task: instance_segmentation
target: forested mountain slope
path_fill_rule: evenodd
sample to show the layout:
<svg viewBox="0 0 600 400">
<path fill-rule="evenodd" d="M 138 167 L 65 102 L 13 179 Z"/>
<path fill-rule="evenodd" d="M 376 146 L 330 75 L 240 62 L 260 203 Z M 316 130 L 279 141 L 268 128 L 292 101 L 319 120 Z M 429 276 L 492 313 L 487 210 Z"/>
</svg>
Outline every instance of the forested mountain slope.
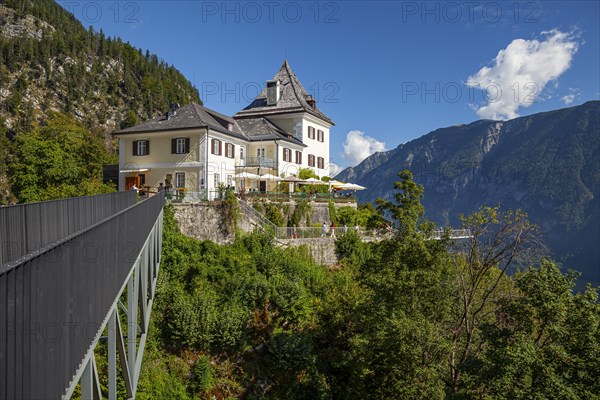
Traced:
<svg viewBox="0 0 600 400">
<path fill-rule="evenodd" d="M 116 129 L 130 126 L 168 111 L 169 102 L 187 103 L 192 102 L 200 103 L 198 90 L 175 68 L 147 51 L 143 52 L 118 38 L 106 37 L 104 33 L 85 28 L 75 17 L 52 0 L 0 0 L 0 204 L 9 204 L 18 201 L 46 200 L 68 194 L 94 194 L 106 190 L 102 185 L 102 162 L 115 161 L 115 149 L 109 134 Z M 56 126 L 46 129 L 49 120 L 66 132 L 78 132 L 71 140 L 80 140 L 79 148 L 85 143 L 99 150 L 90 157 L 77 162 L 89 165 L 84 175 L 72 176 L 76 168 L 66 167 L 65 157 L 58 157 L 64 138 L 48 136 L 48 132 L 56 132 Z M 31 167 L 27 174 L 23 151 L 19 148 L 24 142 L 41 155 L 36 160 L 39 165 Z M 43 158 L 51 159 L 50 153 L 60 165 L 44 166 Z M 37 174 L 37 170 L 55 173 L 52 178 Z M 99 139 L 105 149 L 95 147 Z M 61 176 L 69 176 L 61 184 Z M 76 192 L 77 187 L 88 188 Z M 35 185 L 31 184 L 32 179 L 38 181 Z M 26 191 L 30 193 L 26 196 L 20 196 Z M 65 166 L 69 171 L 59 170 Z"/>
<path fill-rule="evenodd" d="M 178 70 L 147 51 L 143 52 L 118 38 L 106 37 L 102 31 L 87 30 L 74 16 L 52 0 L 0 0 L 0 116 L 8 128 L 16 131 L 28 129 L 32 122 L 41 120 L 49 110 L 73 114 L 91 129 L 96 128 L 109 132 L 125 124 L 130 125 L 138 118 L 145 120 L 167 110 L 169 102 L 199 102 L 199 92 Z"/>
<path fill-rule="evenodd" d="M 542 113 L 506 121 L 481 120 L 468 124 L 439 129 L 387 152 L 374 154 L 357 166 L 342 171 L 336 178 L 342 181 L 348 180 L 368 187 L 367 191 L 359 192 L 360 201 L 373 201 L 376 197 L 390 198 L 397 172 L 406 168 L 412 170 L 416 181 L 425 186 L 424 206 L 428 217 L 441 225 L 457 225 L 461 213 L 468 214 L 482 205 L 500 205 L 504 208 L 520 208 L 529 214 L 530 219 L 543 227 L 545 238 L 556 258 L 566 267 L 583 271 L 585 280 L 600 281 L 600 252 L 598 244 L 600 240 L 600 102 L 592 101 L 579 106 Z"/>
</svg>

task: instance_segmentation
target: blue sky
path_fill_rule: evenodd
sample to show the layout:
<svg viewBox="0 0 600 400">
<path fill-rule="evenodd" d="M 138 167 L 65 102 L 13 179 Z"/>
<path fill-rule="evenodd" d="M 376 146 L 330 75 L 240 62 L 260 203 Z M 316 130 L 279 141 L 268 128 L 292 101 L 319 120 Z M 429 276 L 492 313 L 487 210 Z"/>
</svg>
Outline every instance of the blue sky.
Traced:
<svg viewBox="0 0 600 400">
<path fill-rule="evenodd" d="M 331 159 L 342 166 L 353 165 L 373 151 L 392 148 L 437 128 L 469 122 L 483 118 L 509 118 L 578 104 L 600 98 L 600 1 L 445 1 L 441 2 L 401 1 L 276 1 L 220 1 L 58 1 L 87 26 L 91 25 L 111 36 L 119 36 L 133 45 L 152 52 L 179 69 L 200 91 L 206 106 L 230 115 L 245 107 L 258 92 L 258 88 L 274 75 L 285 57 L 308 91 L 316 97 L 319 106 L 337 125 L 331 129 Z"/>
</svg>

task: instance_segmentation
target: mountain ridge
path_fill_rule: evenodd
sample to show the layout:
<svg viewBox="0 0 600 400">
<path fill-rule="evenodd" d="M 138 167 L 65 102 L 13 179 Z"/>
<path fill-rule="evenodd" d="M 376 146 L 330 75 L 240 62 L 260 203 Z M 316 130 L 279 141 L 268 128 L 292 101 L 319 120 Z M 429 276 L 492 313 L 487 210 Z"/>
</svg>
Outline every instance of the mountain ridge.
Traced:
<svg viewBox="0 0 600 400">
<path fill-rule="evenodd" d="M 590 101 L 582 105 L 530 115 L 506 121 L 480 120 L 467 124 L 437 129 L 385 153 L 372 155 L 355 167 L 348 168 L 336 176 L 337 180 L 354 182 L 369 188 L 358 195 L 360 201 L 372 201 L 378 197 L 390 199 L 393 193 L 391 186 L 400 170 L 411 169 L 417 182 L 425 186 L 424 204 L 428 218 L 441 225 L 458 225 L 460 214 L 469 214 L 482 205 L 500 205 L 504 208 L 521 208 L 529 214 L 532 221 L 542 227 L 554 256 L 567 267 L 582 270 L 585 277 L 594 282 L 600 281 L 600 255 L 590 239 L 600 239 L 600 153 L 600 101 Z"/>
</svg>

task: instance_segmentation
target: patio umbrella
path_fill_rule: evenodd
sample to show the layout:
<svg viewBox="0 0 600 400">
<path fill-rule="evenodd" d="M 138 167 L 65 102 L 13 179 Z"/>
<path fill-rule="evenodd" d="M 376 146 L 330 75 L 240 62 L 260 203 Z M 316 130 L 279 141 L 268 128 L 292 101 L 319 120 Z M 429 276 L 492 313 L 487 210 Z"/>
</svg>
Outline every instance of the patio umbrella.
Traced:
<svg viewBox="0 0 600 400">
<path fill-rule="evenodd" d="M 289 176 L 282 179 L 283 182 L 302 183 L 305 183 L 306 181 L 302 179 L 298 178 L 294 176 Z"/>
<path fill-rule="evenodd" d="M 318 185 L 328 185 L 328 183 L 312 177 L 305 180 L 306 185 L 307 184 Z"/>
<path fill-rule="evenodd" d="M 242 172 L 237 174 L 234 176 L 236 179 L 243 179 L 258 180 L 262 178 L 258 175 L 252 173 L 246 172 Z"/>
<path fill-rule="evenodd" d="M 364 190 L 367 188 L 356 184 L 350 183 L 346 183 L 341 185 L 336 186 L 337 189 L 346 190 Z"/>
<path fill-rule="evenodd" d="M 263 174 L 265 175 L 261 175 L 260 178 L 262 180 L 280 181 L 281 181 L 285 180 L 284 179 L 274 175 L 270 174 Z"/>
</svg>

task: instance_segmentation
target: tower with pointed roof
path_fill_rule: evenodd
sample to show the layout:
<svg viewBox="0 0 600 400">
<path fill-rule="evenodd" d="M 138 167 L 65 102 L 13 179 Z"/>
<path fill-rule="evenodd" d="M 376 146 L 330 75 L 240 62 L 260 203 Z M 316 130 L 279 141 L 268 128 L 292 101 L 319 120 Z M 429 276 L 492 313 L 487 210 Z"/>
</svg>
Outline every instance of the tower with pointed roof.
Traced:
<svg viewBox="0 0 600 400">
<path fill-rule="evenodd" d="M 267 81 L 265 87 L 249 105 L 233 116 L 243 128 L 259 124 L 260 122 L 273 124 L 281 130 L 291 135 L 305 146 L 300 155 L 293 153 L 291 163 L 289 157 L 289 151 L 283 146 L 277 155 L 282 166 L 279 172 L 287 175 L 293 174 L 300 168 L 312 168 L 318 176 L 329 175 L 329 158 L 330 128 L 334 125 L 333 121 L 318 108 L 316 99 L 307 91 L 291 68 L 287 60 L 284 61 L 281 67 L 271 80 Z M 261 150 L 254 150 L 258 154 Z"/>
</svg>

